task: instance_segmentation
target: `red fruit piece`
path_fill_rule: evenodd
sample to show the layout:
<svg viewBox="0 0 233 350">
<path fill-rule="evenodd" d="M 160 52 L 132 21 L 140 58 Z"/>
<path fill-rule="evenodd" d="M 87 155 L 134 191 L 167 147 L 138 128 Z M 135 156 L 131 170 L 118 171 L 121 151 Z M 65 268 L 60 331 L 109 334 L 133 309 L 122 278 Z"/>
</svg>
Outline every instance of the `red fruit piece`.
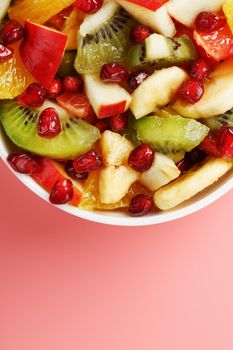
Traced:
<svg viewBox="0 0 233 350">
<path fill-rule="evenodd" d="M 140 44 L 141 43 L 153 33 L 152 29 L 145 25 L 141 25 L 141 24 L 134 27 L 131 32 L 131 38 L 132 42 L 136 44 Z"/>
<path fill-rule="evenodd" d="M 153 162 L 155 153 L 154 149 L 149 145 L 145 144 L 144 144 L 137 146 L 131 153 L 128 160 L 128 164 L 135 170 L 139 172 L 144 172 L 150 168 Z"/>
<path fill-rule="evenodd" d="M 167 2 L 169 0 L 128 0 L 128 2 L 134 3 L 145 8 L 150 10 L 154 12 L 155 11 L 157 10 Z"/>
<path fill-rule="evenodd" d="M 52 17 L 52 19 L 51 17 L 47 23 L 49 27 L 50 26 L 57 29 L 57 30 L 62 31 L 65 25 L 65 23 L 67 19 L 70 15 L 70 12 L 71 14 L 73 8 L 72 5 L 71 5 Z"/>
<path fill-rule="evenodd" d="M 222 17 L 210 12 L 204 12 L 201 12 L 197 17 L 195 21 L 195 27 L 197 31 L 205 33 L 210 33 L 214 31 L 216 31 L 222 28 L 226 25 L 226 18 Z"/>
<path fill-rule="evenodd" d="M 102 133 L 107 130 L 108 130 L 110 126 L 109 123 L 109 118 L 104 118 L 106 119 L 98 120 L 95 124 L 95 125 L 100 131 Z"/>
<path fill-rule="evenodd" d="M 80 76 L 65 76 L 67 77 L 63 78 L 62 84 L 65 91 L 66 92 L 74 93 L 78 93 L 82 91 L 83 87 L 83 81 Z"/>
<path fill-rule="evenodd" d="M 62 86 L 61 79 L 59 77 L 55 77 L 52 82 L 50 86 L 46 91 L 46 94 L 48 98 L 54 99 L 62 94 L 63 88 L 62 90 Z"/>
<path fill-rule="evenodd" d="M 201 143 L 198 148 L 203 151 L 207 154 L 214 157 L 219 157 L 220 155 L 217 145 L 215 137 L 213 136 L 211 132 L 210 132 Z"/>
<path fill-rule="evenodd" d="M 12 58 L 14 54 L 14 50 L 12 48 L 6 47 L 1 44 L 0 45 L 0 63 L 4 61 L 8 60 Z"/>
<path fill-rule="evenodd" d="M 73 161 L 71 159 L 69 162 L 68 160 L 65 166 L 65 170 L 66 172 L 72 179 L 77 180 L 83 180 L 87 179 L 88 175 L 88 173 L 87 172 L 79 173 L 76 172 L 73 165 Z"/>
<path fill-rule="evenodd" d="M 134 90 L 146 79 L 150 76 L 150 75 L 151 74 L 144 70 L 139 70 L 141 71 L 136 71 L 130 74 L 127 82 L 130 89 Z"/>
<path fill-rule="evenodd" d="M 74 116 L 81 118 L 90 119 L 94 114 L 92 107 L 87 97 L 84 93 L 71 93 L 65 92 L 65 93 L 61 95 L 57 98 L 57 102 Z"/>
<path fill-rule="evenodd" d="M 37 83 L 32 83 L 32 84 L 28 86 L 28 87 L 22 94 L 18 96 L 17 101 L 18 104 L 23 107 L 30 108 L 37 108 L 43 105 L 46 95 L 46 91 L 43 86 Z"/>
<path fill-rule="evenodd" d="M 225 126 L 222 126 L 216 137 L 216 141 L 220 154 L 221 157 L 232 158 L 233 158 L 233 128 L 223 125 Z"/>
<path fill-rule="evenodd" d="M 104 64 L 102 67 L 100 73 L 100 79 L 105 82 L 108 83 L 120 83 L 127 80 L 129 75 L 127 69 L 123 66 L 117 63 L 113 62 L 114 63 Z"/>
<path fill-rule="evenodd" d="M 77 173 L 84 173 L 92 171 L 99 169 L 103 166 L 103 161 L 101 155 L 96 152 L 97 151 L 91 150 L 84 154 L 78 157 L 73 161 L 73 165 L 74 169 Z"/>
<path fill-rule="evenodd" d="M 110 127 L 112 131 L 120 133 L 127 129 L 128 123 L 128 117 L 127 113 L 123 113 L 112 117 L 110 120 Z"/>
<path fill-rule="evenodd" d="M 40 171 L 42 166 L 40 160 L 40 158 L 26 153 L 13 153 L 8 156 L 7 160 L 13 169 L 18 172 L 24 174 L 31 175 L 38 171 Z"/>
<path fill-rule="evenodd" d="M 129 208 L 129 214 L 134 217 L 138 217 L 143 216 L 147 214 L 152 210 L 153 206 L 153 201 L 151 197 L 141 194 L 139 194 L 132 199 Z"/>
<path fill-rule="evenodd" d="M 203 95 L 204 93 L 204 88 L 203 83 L 195 79 L 189 79 L 189 80 L 183 83 L 177 92 L 177 97 L 181 100 L 187 103 L 193 104 L 199 101 Z"/>
<path fill-rule="evenodd" d="M 8 45 L 13 43 L 22 39 L 24 35 L 24 29 L 22 25 L 18 22 L 15 20 L 8 20 L 4 25 L 1 31 L 1 35 L 0 35 L 4 43 L 4 44 Z"/>
<path fill-rule="evenodd" d="M 77 8 L 82 11 L 89 14 L 93 14 L 95 13 L 101 8 L 103 4 L 103 0 L 77 0 L 72 7 Z"/>
<path fill-rule="evenodd" d="M 193 62 L 189 68 L 189 73 L 191 77 L 197 80 L 202 81 L 207 78 L 212 71 L 212 66 L 210 62 L 206 59 L 202 58 L 198 58 L 195 62 Z"/>
<path fill-rule="evenodd" d="M 177 167 L 181 172 L 182 173 L 186 172 L 189 168 L 190 167 L 190 163 L 186 160 L 188 159 L 183 158 L 185 159 L 183 159 L 175 165 L 177 166 Z"/>
<path fill-rule="evenodd" d="M 46 108 L 41 114 L 39 118 L 38 127 L 38 135 L 42 137 L 54 138 L 55 137 L 61 132 L 61 125 L 58 114 L 54 108 Z"/>
<path fill-rule="evenodd" d="M 72 198 L 74 193 L 73 186 L 72 182 L 68 179 L 60 179 L 62 180 L 58 180 L 54 185 L 50 194 L 49 199 L 52 204 L 59 205 L 68 203 Z"/>
</svg>

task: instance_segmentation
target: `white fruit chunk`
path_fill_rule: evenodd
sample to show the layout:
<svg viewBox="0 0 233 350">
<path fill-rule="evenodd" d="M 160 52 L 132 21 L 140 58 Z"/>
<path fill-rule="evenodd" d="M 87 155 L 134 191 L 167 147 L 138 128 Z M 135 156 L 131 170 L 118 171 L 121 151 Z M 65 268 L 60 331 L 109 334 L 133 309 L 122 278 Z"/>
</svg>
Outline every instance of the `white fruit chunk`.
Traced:
<svg viewBox="0 0 233 350">
<path fill-rule="evenodd" d="M 165 4 L 157 10 L 153 11 L 144 7 L 130 2 L 126 0 L 117 0 L 120 5 L 133 17 L 140 23 L 147 25 L 153 29 L 154 31 L 162 34 L 168 37 L 172 37 L 176 34 L 176 29 L 174 24 L 171 18 L 168 13 Z"/>
<path fill-rule="evenodd" d="M 96 75 L 92 74 L 83 74 L 86 95 L 89 99 L 92 106 L 96 114 L 99 118 L 103 118 L 109 116 L 115 115 L 119 113 L 122 113 L 128 109 L 131 101 L 131 95 L 123 88 L 117 84 L 110 83 L 106 83 L 102 82 L 100 78 Z M 111 112 L 109 115 L 105 115 L 105 110 L 107 109 Z"/>
<path fill-rule="evenodd" d="M 144 172 L 141 177 L 141 182 L 145 187 L 151 191 L 153 191 L 157 190 L 163 186 L 166 185 L 175 179 L 179 176 L 181 172 L 180 171 L 175 164 L 172 159 L 171 159 L 165 155 L 160 153 L 156 153 L 155 156 L 153 163 L 150 169 Z"/>
<path fill-rule="evenodd" d="M 179 22 L 187 26 L 192 26 L 198 14 L 203 11 L 208 11 L 212 12 L 219 11 L 224 3 L 227 1 L 225 0 L 192 0 L 194 1 L 186 0 L 170 0 L 166 5 L 169 13 L 171 16 Z"/>
<path fill-rule="evenodd" d="M 6 14 L 8 9 L 10 6 L 11 0 L 0 0 L 0 22 L 3 19 Z"/>
<path fill-rule="evenodd" d="M 106 166 L 110 165 L 111 166 L 119 166 L 127 162 L 128 158 L 130 154 L 133 149 L 133 146 L 131 142 L 124 137 L 117 133 L 107 130 L 102 135 L 100 143 L 101 145 L 102 153 L 104 162 Z"/>
<path fill-rule="evenodd" d="M 99 191 L 100 201 L 105 204 L 111 204 L 116 203 L 122 199 L 127 193 L 133 183 L 139 179 L 140 174 L 135 171 L 131 168 L 123 165 L 119 167 L 110 166 L 105 168 L 100 171 L 99 178 Z"/>
<path fill-rule="evenodd" d="M 180 114 L 185 117 L 193 118 L 197 119 L 202 118 L 207 118 L 219 115 L 224 113 L 233 108 L 233 59 L 229 59 L 218 66 L 216 70 L 211 74 L 207 81 L 205 85 L 205 92 L 201 100 L 194 104 L 189 104 L 182 102 L 179 100 L 174 104 L 173 108 Z"/>
<path fill-rule="evenodd" d="M 164 69 L 157 71 L 148 78 L 133 92 L 132 97 L 132 101 L 130 107 L 132 112 L 137 119 L 147 115 L 152 112 L 156 111 L 156 109 L 166 106 L 174 97 L 177 90 L 180 86 L 187 78 L 187 73 L 179 67 L 174 66 L 169 68 Z"/>
</svg>

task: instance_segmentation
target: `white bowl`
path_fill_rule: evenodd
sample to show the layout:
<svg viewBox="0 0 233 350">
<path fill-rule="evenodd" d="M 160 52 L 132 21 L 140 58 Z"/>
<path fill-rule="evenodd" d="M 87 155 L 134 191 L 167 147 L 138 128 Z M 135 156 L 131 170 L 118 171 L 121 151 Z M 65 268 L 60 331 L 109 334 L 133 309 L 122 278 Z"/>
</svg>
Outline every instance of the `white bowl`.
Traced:
<svg viewBox="0 0 233 350">
<path fill-rule="evenodd" d="M 229 191 L 233 188 L 233 172 L 231 171 L 218 181 L 218 182 L 199 194 L 175 209 L 164 212 L 160 211 L 146 216 L 145 217 L 133 218 L 124 213 L 118 212 L 96 211 L 94 212 L 81 210 L 69 205 L 57 206 L 62 210 L 75 216 L 91 221 L 110 225 L 129 226 L 144 226 L 168 222 L 191 214 L 209 205 Z M 14 172 L 8 164 L 6 160 L 11 148 L 10 144 L 6 138 L 3 130 L 0 126 L 0 156 L 5 163 L 14 173 L 18 179 L 41 198 L 48 202 L 48 193 L 29 176 L 24 175 Z"/>
</svg>

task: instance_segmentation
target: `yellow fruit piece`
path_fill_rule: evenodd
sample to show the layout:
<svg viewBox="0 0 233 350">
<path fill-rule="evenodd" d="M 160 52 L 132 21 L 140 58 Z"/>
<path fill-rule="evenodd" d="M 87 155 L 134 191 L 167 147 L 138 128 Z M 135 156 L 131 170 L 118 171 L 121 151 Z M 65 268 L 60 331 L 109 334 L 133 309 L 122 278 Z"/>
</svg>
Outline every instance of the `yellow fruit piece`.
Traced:
<svg viewBox="0 0 233 350">
<path fill-rule="evenodd" d="M 62 32 L 68 36 L 68 42 L 67 40 L 66 50 L 73 50 L 77 49 L 77 32 L 82 22 L 84 17 L 84 13 L 81 12 L 76 10 L 73 10 L 70 15 L 65 22 L 65 25 L 62 31 Z"/>
<path fill-rule="evenodd" d="M 228 0 L 223 6 L 223 10 L 225 15 L 227 19 L 227 21 L 230 27 L 232 32 L 233 32 L 233 0 Z"/>
<path fill-rule="evenodd" d="M 36 23 L 42 24 L 48 21 L 52 17 L 67 7 L 74 3 L 74 0 L 20 0 L 8 10 L 8 14 L 10 18 L 18 21 L 22 24 L 24 24 L 25 20 L 30 20 Z"/>
<path fill-rule="evenodd" d="M 0 63 L 0 99 L 12 99 L 16 97 L 24 91 L 29 84 L 33 82 L 33 79 L 30 74 L 26 69 L 23 64 L 20 58 L 18 50 L 19 44 L 11 45 L 14 49 L 14 56 L 9 60 Z"/>
</svg>

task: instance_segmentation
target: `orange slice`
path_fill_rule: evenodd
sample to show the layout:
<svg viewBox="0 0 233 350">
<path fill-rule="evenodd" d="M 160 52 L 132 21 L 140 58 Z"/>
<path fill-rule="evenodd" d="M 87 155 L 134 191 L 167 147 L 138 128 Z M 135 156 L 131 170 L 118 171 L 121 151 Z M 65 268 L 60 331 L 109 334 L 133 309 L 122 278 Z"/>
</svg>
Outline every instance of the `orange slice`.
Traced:
<svg viewBox="0 0 233 350">
<path fill-rule="evenodd" d="M 65 22 L 65 25 L 62 31 L 62 32 L 68 36 L 67 47 L 66 45 L 66 50 L 72 50 L 77 49 L 77 32 L 84 18 L 84 13 L 81 12 L 77 10 L 73 10 Z"/>
</svg>

